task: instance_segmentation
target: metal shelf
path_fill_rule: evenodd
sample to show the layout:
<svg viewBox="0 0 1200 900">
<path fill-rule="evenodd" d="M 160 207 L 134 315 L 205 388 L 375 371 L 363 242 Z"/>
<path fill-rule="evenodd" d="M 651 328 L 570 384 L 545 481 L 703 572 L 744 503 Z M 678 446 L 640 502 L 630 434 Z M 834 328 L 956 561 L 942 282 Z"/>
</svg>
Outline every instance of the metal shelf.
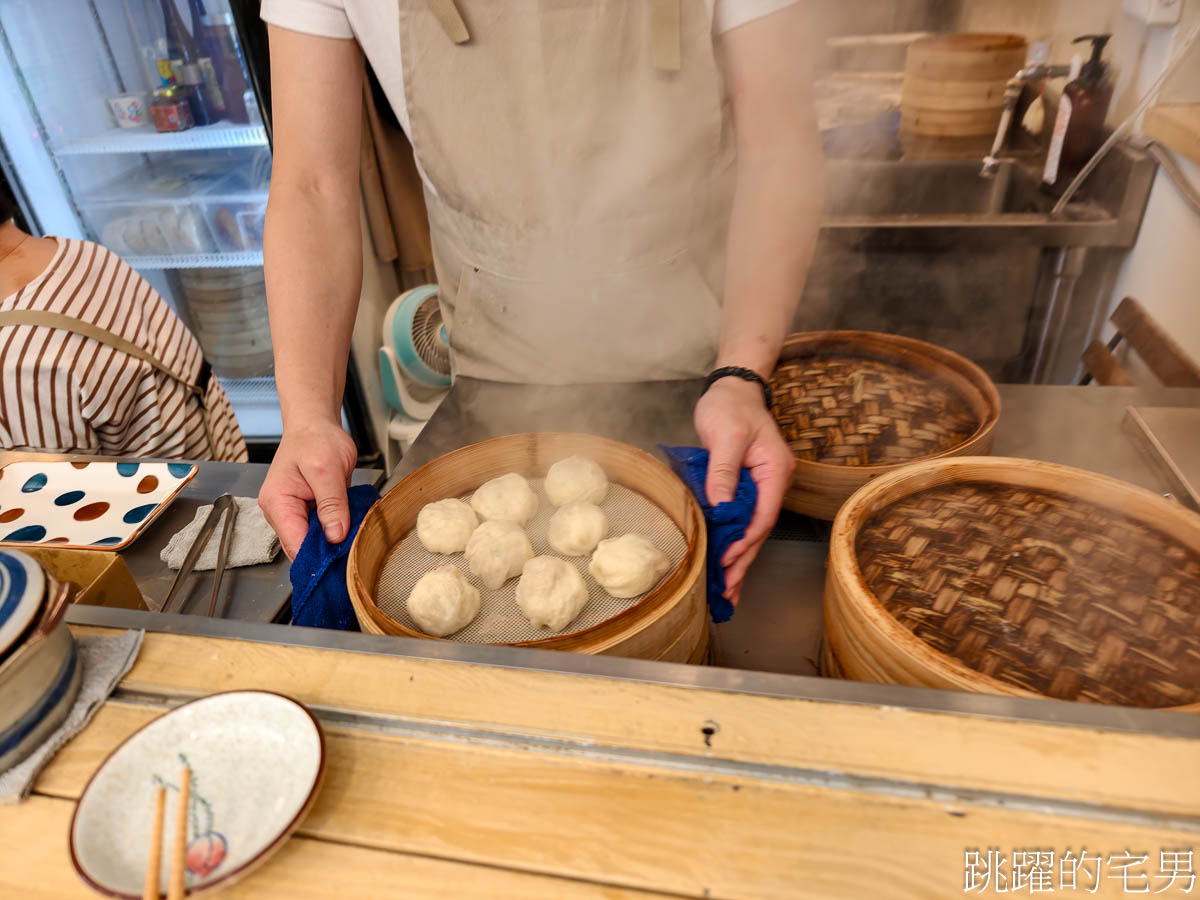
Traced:
<svg viewBox="0 0 1200 900">
<path fill-rule="evenodd" d="M 196 127 L 180 132 L 158 132 L 148 125 L 133 129 L 114 129 L 102 134 L 69 142 L 55 149 L 59 155 L 171 152 L 206 149 L 218 149 L 267 146 L 266 130 L 262 125 L 238 125 L 226 122 Z"/>
<path fill-rule="evenodd" d="M 136 270 L 151 270 L 174 269 L 240 267 L 259 266 L 263 264 L 263 255 L 261 250 L 199 254 L 180 254 L 145 256 L 125 256 L 123 261 Z"/>
</svg>

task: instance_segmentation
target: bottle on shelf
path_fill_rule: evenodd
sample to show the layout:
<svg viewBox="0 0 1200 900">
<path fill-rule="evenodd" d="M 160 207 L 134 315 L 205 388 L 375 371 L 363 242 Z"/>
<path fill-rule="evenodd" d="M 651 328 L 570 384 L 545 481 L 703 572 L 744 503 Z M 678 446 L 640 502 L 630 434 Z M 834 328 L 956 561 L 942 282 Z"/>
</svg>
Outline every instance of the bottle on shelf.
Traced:
<svg viewBox="0 0 1200 900">
<path fill-rule="evenodd" d="M 175 82 L 185 86 L 188 92 L 188 98 L 196 124 L 209 124 L 217 119 L 216 102 L 213 96 L 213 84 L 204 78 L 204 71 L 200 64 L 201 55 L 192 36 L 185 25 L 174 0 L 158 0 L 162 9 L 166 34 L 168 53 Z"/>
<path fill-rule="evenodd" d="M 1058 197 L 1104 141 L 1104 123 L 1113 94 L 1113 81 L 1109 74 L 1109 66 L 1100 58 L 1111 34 L 1081 35 L 1073 43 L 1090 41 L 1092 45 L 1091 57 L 1082 66 L 1077 76 L 1067 83 L 1064 87 L 1043 173 L 1042 190 Z"/>
<path fill-rule="evenodd" d="M 205 80 L 210 86 L 210 96 L 218 119 L 227 116 L 226 103 L 223 92 L 224 86 L 217 64 L 218 57 L 210 27 L 205 21 L 206 9 L 203 0 L 188 0 L 192 24 L 192 36 L 200 54 L 198 62 Z"/>
<path fill-rule="evenodd" d="M 249 90 L 248 77 L 240 51 L 236 31 L 231 12 L 218 10 L 213 2 L 209 0 L 206 14 L 201 15 L 201 22 L 209 39 L 214 68 L 220 81 L 228 119 L 239 124 L 248 124 L 252 121 L 250 109 L 253 105 L 253 100 L 247 105 L 246 95 Z"/>
<path fill-rule="evenodd" d="M 201 126 L 211 124 L 218 119 L 211 99 L 211 95 L 200 67 L 198 63 L 183 63 L 179 68 L 179 84 L 185 91 L 195 124 Z"/>
</svg>

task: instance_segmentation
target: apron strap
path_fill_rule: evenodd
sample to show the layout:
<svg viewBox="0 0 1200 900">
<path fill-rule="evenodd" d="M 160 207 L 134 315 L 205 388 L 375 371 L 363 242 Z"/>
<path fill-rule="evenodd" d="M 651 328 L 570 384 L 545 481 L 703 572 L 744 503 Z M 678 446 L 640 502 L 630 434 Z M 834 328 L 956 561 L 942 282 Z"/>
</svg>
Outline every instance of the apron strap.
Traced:
<svg viewBox="0 0 1200 900">
<path fill-rule="evenodd" d="M 57 329 L 81 335 L 146 363 L 159 372 L 184 386 L 198 400 L 210 454 L 215 460 L 216 450 L 205 400 L 205 396 L 212 372 L 207 359 L 203 359 L 197 385 L 190 383 L 167 368 L 150 353 L 117 334 L 72 316 L 46 310 L 21 309 L 0 311 L 0 327 L 22 325 Z"/>
<path fill-rule="evenodd" d="M 655 68 L 664 71 L 679 71 L 681 67 L 681 27 L 680 0 L 651 0 L 649 5 L 651 26 L 652 52 Z"/>
<path fill-rule="evenodd" d="M 469 33 L 454 0 L 427 0 L 428 6 L 449 38 L 455 44 L 462 44 L 468 42 L 470 38 Z"/>
</svg>

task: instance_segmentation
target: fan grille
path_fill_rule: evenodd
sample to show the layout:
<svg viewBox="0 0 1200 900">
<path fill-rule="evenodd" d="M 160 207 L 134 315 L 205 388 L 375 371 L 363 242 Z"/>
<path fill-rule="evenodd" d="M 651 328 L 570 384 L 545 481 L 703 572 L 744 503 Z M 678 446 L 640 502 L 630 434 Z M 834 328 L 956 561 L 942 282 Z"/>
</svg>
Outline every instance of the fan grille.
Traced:
<svg viewBox="0 0 1200 900">
<path fill-rule="evenodd" d="M 413 316 L 411 337 L 413 346 L 420 359 L 431 369 L 439 374 L 447 376 L 451 374 L 448 342 L 446 340 L 441 310 L 436 293 L 422 301 Z"/>
</svg>

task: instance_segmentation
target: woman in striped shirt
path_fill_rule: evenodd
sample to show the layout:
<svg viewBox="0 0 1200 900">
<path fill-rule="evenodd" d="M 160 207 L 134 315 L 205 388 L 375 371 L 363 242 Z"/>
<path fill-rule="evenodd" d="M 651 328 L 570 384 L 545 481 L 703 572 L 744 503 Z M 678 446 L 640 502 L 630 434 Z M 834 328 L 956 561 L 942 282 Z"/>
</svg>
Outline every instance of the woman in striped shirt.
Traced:
<svg viewBox="0 0 1200 900">
<path fill-rule="evenodd" d="M 71 239 L 32 237 L 13 222 L 14 207 L 0 189 L 0 380 L 0 448 L 150 458 L 247 461 L 247 448 L 226 394 L 205 363 L 197 340 L 152 287 L 117 256 L 95 243 Z"/>
</svg>

